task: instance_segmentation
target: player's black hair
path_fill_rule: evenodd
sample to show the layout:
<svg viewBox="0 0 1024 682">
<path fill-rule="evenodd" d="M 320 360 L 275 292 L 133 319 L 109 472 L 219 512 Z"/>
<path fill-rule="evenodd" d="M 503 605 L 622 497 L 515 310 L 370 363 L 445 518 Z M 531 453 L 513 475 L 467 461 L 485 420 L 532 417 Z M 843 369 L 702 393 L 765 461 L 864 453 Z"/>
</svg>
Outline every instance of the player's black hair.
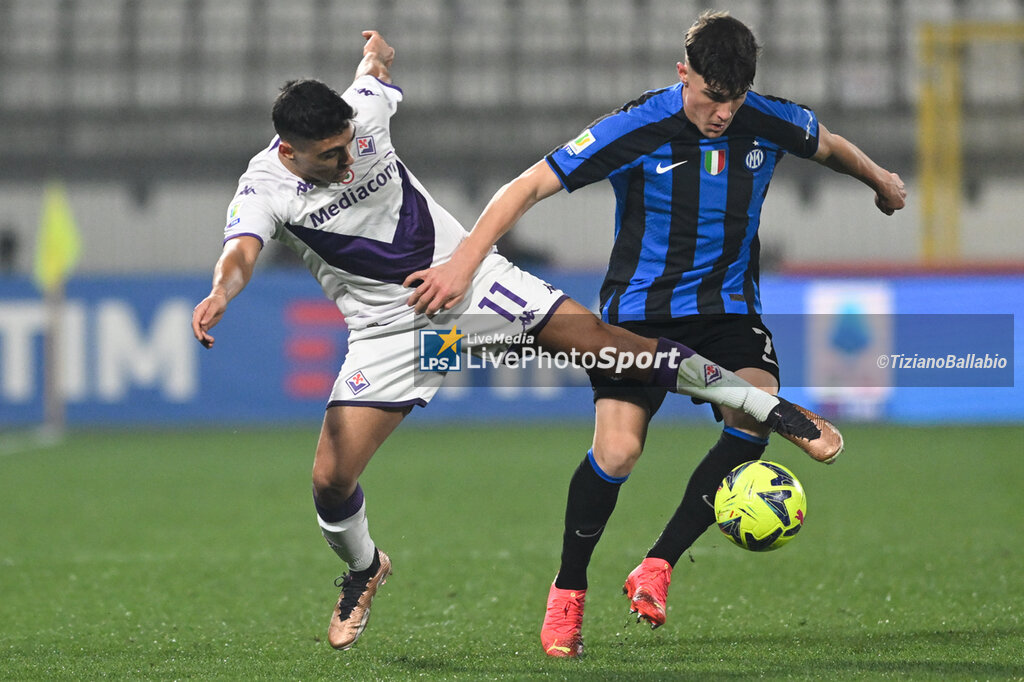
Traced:
<svg viewBox="0 0 1024 682">
<path fill-rule="evenodd" d="M 752 85 L 755 76 L 757 59 L 760 48 L 751 30 L 743 23 L 724 12 L 707 10 L 701 14 L 687 32 L 685 42 L 687 64 L 702 77 L 710 88 L 732 99 L 742 96 Z"/>
<path fill-rule="evenodd" d="M 272 118 L 275 131 L 283 140 L 292 141 L 297 139 L 320 140 L 338 135 L 348 128 L 355 113 L 353 108 L 335 91 L 320 81 L 309 79 L 288 81 L 282 88 L 273 105 Z"/>
</svg>

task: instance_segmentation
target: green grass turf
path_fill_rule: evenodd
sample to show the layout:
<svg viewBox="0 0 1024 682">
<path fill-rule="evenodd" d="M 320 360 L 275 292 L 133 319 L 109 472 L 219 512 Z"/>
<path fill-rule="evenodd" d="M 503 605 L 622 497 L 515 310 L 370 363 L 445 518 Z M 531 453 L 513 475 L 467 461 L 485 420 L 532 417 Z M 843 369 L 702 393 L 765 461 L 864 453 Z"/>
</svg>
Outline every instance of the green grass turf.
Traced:
<svg viewBox="0 0 1024 682">
<path fill-rule="evenodd" d="M 628 483 L 591 566 L 583 660 L 548 660 L 539 648 L 538 633 L 548 586 L 557 567 L 565 487 L 589 440 L 590 425 L 421 428 L 414 417 L 385 444 L 364 475 L 372 534 L 394 560 L 395 573 L 378 596 L 368 630 L 353 651 L 335 652 L 323 641 L 340 565 L 318 534 L 309 494 L 309 472 L 317 428 L 168 432 L 76 432 L 60 445 L 0 457 L 0 679 L 588 679 L 1024 679 L 1024 523 L 1019 496 L 1024 474 L 1024 427 L 920 428 L 848 426 L 848 453 L 833 467 L 817 465 L 783 441 L 773 442 L 767 456 L 791 467 L 808 490 L 808 522 L 799 537 L 780 551 L 753 555 L 733 546 L 713 528 L 675 568 L 667 625 L 656 631 L 629 621 L 620 587 L 673 510 L 690 470 L 716 436 L 715 428 L 655 425 L 645 455 Z"/>
</svg>

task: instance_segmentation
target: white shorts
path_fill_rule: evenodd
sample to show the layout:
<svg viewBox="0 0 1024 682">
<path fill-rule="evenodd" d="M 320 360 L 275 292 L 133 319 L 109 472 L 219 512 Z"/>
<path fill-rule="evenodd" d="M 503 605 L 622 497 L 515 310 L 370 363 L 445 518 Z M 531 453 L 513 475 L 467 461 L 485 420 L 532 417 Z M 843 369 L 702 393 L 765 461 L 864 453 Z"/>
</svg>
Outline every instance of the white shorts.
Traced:
<svg viewBox="0 0 1024 682">
<path fill-rule="evenodd" d="M 494 351 L 510 345 L 507 340 L 515 340 L 528 333 L 537 335 L 557 308 L 567 297 L 563 292 L 515 266 L 502 256 L 492 253 L 486 257 L 477 271 L 464 300 L 456 307 L 433 316 L 415 315 L 411 307 L 408 315 L 385 325 L 352 331 L 348 340 L 348 351 L 331 393 L 328 406 L 351 405 L 386 407 L 426 406 L 440 387 L 448 371 L 455 371 L 454 347 L 445 350 L 446 340 L 437 339 L 442 334 L 452 340 L 459 336 L 458 347 L 462 352 Z"/>
</svg>

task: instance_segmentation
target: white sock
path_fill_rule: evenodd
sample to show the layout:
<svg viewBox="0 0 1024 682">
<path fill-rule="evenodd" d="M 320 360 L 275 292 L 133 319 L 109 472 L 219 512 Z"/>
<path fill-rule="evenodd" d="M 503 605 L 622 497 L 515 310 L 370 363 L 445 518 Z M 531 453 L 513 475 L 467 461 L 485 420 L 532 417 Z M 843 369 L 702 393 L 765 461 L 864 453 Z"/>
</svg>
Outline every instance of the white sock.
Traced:
<svg viewBox="0 0 1024 682">
<path fill-rule="evenodd" d="M 766 421 L 771 411 L 779 402 L 777 397 L 753 386 L 733 373 L 699 355 L 695 354 L 680 361 L 677 377 L 677 391 L 720 405 L 742 410 L 760 422 Z"/>
<path fill-rule="evenodd" d="M 317 519 L 323 535 L 333 550 L 348 566 L 351 571 L 359 571 L 369 568 L 374 558 L 375 545 L 369 535 L 365 501 L 355 514 L 339 522 L 326 522 L 317 514 Z"/>
</svg>

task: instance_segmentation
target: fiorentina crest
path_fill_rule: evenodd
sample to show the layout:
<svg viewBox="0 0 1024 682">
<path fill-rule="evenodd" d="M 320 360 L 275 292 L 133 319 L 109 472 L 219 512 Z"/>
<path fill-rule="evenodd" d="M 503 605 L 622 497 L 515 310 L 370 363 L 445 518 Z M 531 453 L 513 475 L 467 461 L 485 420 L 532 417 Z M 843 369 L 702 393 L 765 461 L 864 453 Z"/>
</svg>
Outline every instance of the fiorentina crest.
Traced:
<svg viewBox="0 0 1024 682">
<path fill-rule="evenodd" d="M 723 377 L 719 366 L 711 364 L 705 364 L 704 368 L 705 380 L 705 386 L 707 387 L 718 381 Z"/>
</svg>

